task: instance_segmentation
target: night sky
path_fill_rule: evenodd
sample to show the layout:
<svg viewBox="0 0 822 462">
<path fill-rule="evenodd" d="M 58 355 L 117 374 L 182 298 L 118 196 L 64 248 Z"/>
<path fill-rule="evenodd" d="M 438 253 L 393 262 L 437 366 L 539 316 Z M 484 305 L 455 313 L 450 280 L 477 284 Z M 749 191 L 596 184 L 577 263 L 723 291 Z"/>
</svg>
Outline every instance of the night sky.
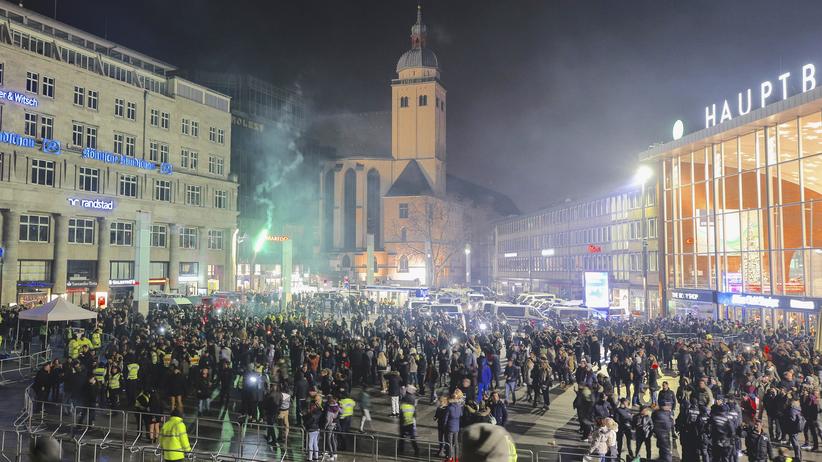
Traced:
<svg viewBox="0 0 822 462">
<path fill-rule="evenodd" d="M 776 78 L 784 70 L 797 76 L 803 63 L 817 64 L 817 79 L 822 85 L 822 52 L 819 20 L 822 16 L 821 1 L 711 0 L 603 0 L 527 1 L 423 0 L 423 17 L 429 28 L 429 45 L 437 54 L 448 93 L 448 172 L 507 193 L 526 211 L 569 197 L 578 198 L 626 183 L 637 167 L 637 154 L 654 142 L 671 141 L 671 126 L 676 119 L 684 119 L 687 133 L 704 127 L 704 106 L 736 97 L 738 92 Z M 384 110 L 390 108 L 390 84 L 398 57 L 409 47 L 409 28 L 415 20 L 416 0 L 325 1 L 159 0 L 58 0 L 57 19 L 184 68 L 246 72 L 282 85 L 299 86 L 314 113 Z M 55 0 L 24 1 L 27 7 L 52 17 Z M 798 88 L 801 80 L 794 78 L 791 87 Z"/>
</svg>

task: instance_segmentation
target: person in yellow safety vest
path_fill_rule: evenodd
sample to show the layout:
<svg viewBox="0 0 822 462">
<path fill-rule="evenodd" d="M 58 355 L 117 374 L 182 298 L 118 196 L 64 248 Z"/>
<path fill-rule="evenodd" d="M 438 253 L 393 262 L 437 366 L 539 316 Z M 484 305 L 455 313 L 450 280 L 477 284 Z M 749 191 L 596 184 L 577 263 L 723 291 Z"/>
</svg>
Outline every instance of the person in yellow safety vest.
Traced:
<svg viewBox="0 0 822 462">
<path fill-rule="evenodd" d="M 97 397 L 96 400 L 101 403 L 103 396 L 103 390 L 106 390 L 103 386 L 107 373 L 107 369 L 103 365 L 99 363 L 95 363 L 92 372 L 95 379 L 95 389 Z M 96 404 L 92 405 L 96 407 Z"/>
<path fill-rule="evenodd" d="M 346 450 L 346 441 L 345 434 L 350 432 L 351 423 L 353 419 L 354 411 L 356 406 L 356 402 L 348 396 L 347 396 L 339 401 L 340 409 L 340 417 L 339 422 L 341 435 L 339 435 L 338 450 Z"/>
<path fill-rule="evenodd" d="M 78 359 L 80 352 L 80 347 L 79 340 L 75 338 L 71 338 L 68 344 L 68 354 L 71 359 Z"/>
<path fill-rule="evenodd" d="M 108 382 L 109 404 L 111 408 L 116 409 L 119 404 L 119 396 L 121 388 L 122 374 L 116 365 L 112 365 L 109 374 Z"/>
<path fill-rule="evenodd" d="M 79 345 L 78 349 L 82 351 L 82 346 L 86 345 L 90 349 L 92 348 L 92 344 L 90 340 L 84 336 L 85 335 L 81 332 L 79 336 L 78 343 Z"/>
<path fill-rule="evenodd" d="M 461 432 L 460 443 L 461 460 L 471 461 L 478 460 L 489 462 L 517 462 L 517 452 L 516 447 L 509 433 L 501 426 L 488 423 L 477 423 L 467 427 Z"/>
<path fill-rule="evenodd" d="M 140 388 L 139 375 L 140 365 L 134 361 L 126 364 L 126 377 L 125 386 L 127 401 L 128 404 L 134 403 L 137 393 Z"/>
<path fill-rule="evenodd" d="M 182 419 L 182 414 L 180 410 L 175 409 L 171 412 L 171 416 L 167 422 L 163 424 L 160 434 L 160 444 L 163 451 L 163 457 L 164 461 L 174 461 L 181 460 L 185 458 L 186 453 L 191 452 L 191 448 L 189 441 L 185 424 Z"/>
<path fill-rule="evenodd" d="M 416 416 L 415 401 L 413 395 L 410 393 L 406 393 L 400 406 L 400 439 L 398 448 L 400 453 L 404 452 L 405 439 L 408 438 L 411 442 L 412 446 L 414 450 L 415 456 L 419 456 L 419 447 L 416 438 L 416 429 L 415 420 Z"/>
<path fill-rule="evenodd" d="M 97 350 L 101 347 L 102 343 L 102 332 L 100 328 L 98 328 L 100 327 L 96 328 L 94 332 L 92 333 L 91 338 L 92 349 Z"/>
</svg>

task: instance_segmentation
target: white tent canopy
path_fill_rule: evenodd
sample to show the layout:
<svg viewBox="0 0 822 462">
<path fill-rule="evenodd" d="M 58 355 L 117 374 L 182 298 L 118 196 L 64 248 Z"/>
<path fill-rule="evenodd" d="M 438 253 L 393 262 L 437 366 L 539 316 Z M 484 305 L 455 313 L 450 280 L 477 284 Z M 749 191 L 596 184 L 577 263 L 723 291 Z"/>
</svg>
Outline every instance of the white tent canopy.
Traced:
<svg viewBox="0 0 822 462">
<path fill-rule="evenodd" d="M 19 320 L 28 320 L 46 322 L 55 322 L 94 319 L 97 319 L 97 313 L 79 307 L 69 302 L 62 297 L 58 297 L 53 300 L 37 308 L 21 311 L 19 314 Z"/>
</svg>

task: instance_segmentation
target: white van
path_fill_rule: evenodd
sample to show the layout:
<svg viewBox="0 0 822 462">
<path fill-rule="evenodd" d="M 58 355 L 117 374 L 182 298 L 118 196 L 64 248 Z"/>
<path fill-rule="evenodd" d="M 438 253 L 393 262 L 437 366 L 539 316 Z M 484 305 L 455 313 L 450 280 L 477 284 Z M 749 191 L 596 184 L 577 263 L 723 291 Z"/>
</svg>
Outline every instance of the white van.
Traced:
<svg viewBox="0 0 822 462">
<path fill-rule="evenodd" d="M 483 311 L 488 314 L 494 317 L 503 316 L 508 320 L 517 323 L 535 321 L 545 321 L 548 319 L 540 313 L 536 308 L 528 305 L 520 305 L 492 302 L 483 304 Z"/>
<path fill-rule="evenodd" d="M 430 304 L 420 308 L 420 313 L 432 315 L 439 314 L 443 314 L 449 317 L 457 318 L 463 329 L 464 332 L 467 327 L 465 316 L 462 307 L 456 304 Z"/>
<path fill-rule="evenodd" d="M 188 298 L 172 294 L 154 294 L 149 296 L 149 309 L 167 310 L 172 307 L 177 307 L 184 310 L 189 310 L 193 309 L 193 304 Z"/>
<path fill-rule="evenodd" d="M 605 317 L 605 314 L 595 309 L 578 306 L 555 306 L 543 311 L 543 314 L 549 317 L 557 317 L 559 320 L 564 321 L 590 319 L 601 319 Z"/>
</svg>

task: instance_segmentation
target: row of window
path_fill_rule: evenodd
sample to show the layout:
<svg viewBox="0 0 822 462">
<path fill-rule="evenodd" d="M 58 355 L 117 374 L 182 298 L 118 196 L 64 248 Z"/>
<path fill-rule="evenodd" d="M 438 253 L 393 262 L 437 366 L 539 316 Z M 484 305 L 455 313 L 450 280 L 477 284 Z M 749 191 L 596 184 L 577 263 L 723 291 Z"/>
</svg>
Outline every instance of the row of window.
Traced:
<svg viewBox="0 0 822 462">
<path fill-rule="evenodd" d="M 445 110 L 445 101 L 440 99 L 437 95 L 435 98 L 435 104 L 437 108 L 443 111 Z M 418 95 L 418 107 L 427 106 L 427 95 Z M 409 96 L 402 96 L 399 101 L 402 108 L 409 107 Z"/>
<path fill-rule="evenodd" d="M 31 159 L 31 168 L 30 183 L 46 186 L 55 186 L 55 161 Z M 82 191 L 100 193 L 104 191 L 101 182 L 101 170 L 97 168 L 85 167 L 78 167 L 77 188 Z M 127 174 L 118 174 L 118 182 L 117 195 L 136 198 L 139 194 L 139 175 Z M 157 201 L 172 202 L 172 180 L 153 179 L 152 199 Z M 185 194 L 184 199 L 186 205 L 205 206 L 202 200 L 203 192 L 203 187 L 199 185 L 185 185 Z M 228 192 L 224 190 L 214 190 L 213 208 L 228 209 Z"/>
<path fill-rule="evenodd" d="M 615 255 L 584 255 L 570 256 L 497 258 L 498 271 L 509 272 L 556 272 L 589 271 L 643 272 L 642 253 L 623 253 Z M 652 272 L 657 271 L 658 251 L 648 251 L 648 271 Z"/>
<path fill-rule="evenodd" d="M 498 250 L 502 252 L 537 250 L 552 248 L 561 248 L 570 245 L 601 244 L 608 244 L 631 240 L 641 240 L 643 236 L 640 219 L 634 221 L 572 231 L 537 235 L 526 237 L 500 240 Z M 657 218 L 647 218 L 647 235 L 648 239 L 656 239 L 658 235 Z"/>
<path fill-rule="evenodd" d="M 50 234 L 51 220 L 48 215 L 20 215 L 19 241 L 45 243 L 50 242 Z M 95 233 L 98 227 L 96 218 L 77 218 L 68 219 L 68 242 L 74 244 L 95 244 Z M 134 222 L 116 221 L 110 224 L 109 237 L 111 245 L 120 246 L 132 246 L 134 239 Z M 199 229 L 195 227 L 187 227 L 183 226 L 178 228 L 179 233 L 179 247 L 185 249 L 197 249 L 199 245 Z M 150 243 L 152 247 L 164 248 L 168 246 L 169 226 L 164 224 L 152 224 L 150 235 Z M 221 229 L 208 229 L 207 234 L 207 250 L 224 250 L 225 242 L 225 231 Z"/>
<path fill-rule="evenodd" d="M 18 260 L 18 281 L 52 281 L 52 272 L 53 266 L 51 260 Z M 95 281 L 98 277 L 98 262 L 94 260 L 67 260 L 65 276 L 67 280 Z M 135 261 L 114 260 L 109 262 L 109 278 L 115 280 L 129 280 L 135 278 Z M 169 262 L 157 261 L 151 261 L 149 268 L 149 277 L 153 279 L 164 279 L 169 277 Z M 179 262 L 179 275 L 190 276 L 199 276 L 199 262 Z M 211 278 L 218 277 L 223 274 L 223 265 L 207 265 L 206 277 Z"/>
</svg>

